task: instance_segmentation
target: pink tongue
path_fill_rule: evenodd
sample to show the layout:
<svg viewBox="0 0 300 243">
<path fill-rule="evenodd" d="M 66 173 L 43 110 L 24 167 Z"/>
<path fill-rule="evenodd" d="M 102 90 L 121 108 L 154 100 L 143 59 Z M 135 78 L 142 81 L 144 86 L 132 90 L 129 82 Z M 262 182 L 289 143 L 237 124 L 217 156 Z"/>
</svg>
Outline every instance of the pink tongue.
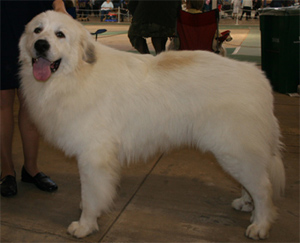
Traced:
<svg viewBox="0 0 300 243">
<path fill-rule="evenodd" d="M 36 79 L 40 81 L 46 81 L 51 75 L 51 71 L 50 66 L 51 62 L 43 58 L 38 58 L 38 59 L 33 65 L 33 74 Z"/>
</svg>

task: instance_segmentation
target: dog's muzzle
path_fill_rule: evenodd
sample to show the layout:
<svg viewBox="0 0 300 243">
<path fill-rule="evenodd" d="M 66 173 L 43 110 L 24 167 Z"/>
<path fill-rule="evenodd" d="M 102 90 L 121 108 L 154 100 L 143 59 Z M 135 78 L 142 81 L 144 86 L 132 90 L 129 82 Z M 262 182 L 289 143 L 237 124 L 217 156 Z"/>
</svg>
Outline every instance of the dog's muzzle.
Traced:
<svg viewBox="0 0 300 243">
<path fill-rule="evenodd" d="M 47 52 L 48 52 L 50 48 L 50 43 L 46 40 L 39 40 L 34 44 L 34 48 L 36 52 L 37 58 L 32 58 L 33 72 L 34 77 L 38 80 L 41 81 L 46 81 L 50 78 L 51 74 L 57 71 L 60 65 L 61 61 L 61 59 L 59 59 L 53 62 L 49 61 L 46 57 L 47 57 Z"/>
<path fill-rule="evenodd" d="M 39 39 L 41 40 L 37 40 L 34 45 L 35 51 L 36 49 L 37 56 L 41 56 L 45 57 L 47 52 L 50 48 L 50 45 L 48 41 L 46 40 L 45 40 Z"/>
</svg>

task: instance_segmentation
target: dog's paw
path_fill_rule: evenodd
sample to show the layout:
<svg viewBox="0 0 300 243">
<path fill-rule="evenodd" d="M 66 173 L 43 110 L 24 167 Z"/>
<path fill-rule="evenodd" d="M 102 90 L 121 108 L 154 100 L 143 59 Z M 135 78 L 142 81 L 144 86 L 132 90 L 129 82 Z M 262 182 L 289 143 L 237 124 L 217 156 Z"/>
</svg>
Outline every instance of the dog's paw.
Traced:
<svg viewBox="0 0 300 243">
<path fill-rule="evenodd" d="M 239 199 L 235 199 L 232 203 L 232 207 L 237 210 L 239 211 L 248 212 L 252 212 L 254 210 L 254 206 L 252 201 L 246 201 L 242 198 L 237 198 Z"/>
<path fill-rule="evenodd" d="M 270 226 L 266 225 L 261 225 L 253 223 L 254 224 L 249 225 L 245 233 L 247 237 L 256 240 L 264 239 L 268 238 L 269 234 L 269 232 Z"/>
<path fill-rule="evenodd" d="M 68 228 L 68 233 L 78 238 L 82 238 L 98 230 L 98 225 L 92 225 L 92 226 L 87 224 L 83 224 L 78 221 L 73 221 Z"/>
</svg>

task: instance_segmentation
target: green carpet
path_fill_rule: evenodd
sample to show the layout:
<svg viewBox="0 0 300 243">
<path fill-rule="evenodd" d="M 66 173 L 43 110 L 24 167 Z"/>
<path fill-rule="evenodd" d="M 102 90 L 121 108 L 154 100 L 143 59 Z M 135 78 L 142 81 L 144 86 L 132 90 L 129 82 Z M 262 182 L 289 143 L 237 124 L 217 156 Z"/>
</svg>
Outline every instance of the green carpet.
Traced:
<svg viewBox="0 0 300 243">
<path fill-rule="evenodd" d="M 260 32 L 259 28 L 250 28 L 250 30 L 246 38 L 239 47 L 235 48 L 226 48 L 227 53 L 227 57 L 238 60 L 243 61 L 253 62 L 259 65 L 261 64 L 261 47 L 260 36 Z"/>
</svg>

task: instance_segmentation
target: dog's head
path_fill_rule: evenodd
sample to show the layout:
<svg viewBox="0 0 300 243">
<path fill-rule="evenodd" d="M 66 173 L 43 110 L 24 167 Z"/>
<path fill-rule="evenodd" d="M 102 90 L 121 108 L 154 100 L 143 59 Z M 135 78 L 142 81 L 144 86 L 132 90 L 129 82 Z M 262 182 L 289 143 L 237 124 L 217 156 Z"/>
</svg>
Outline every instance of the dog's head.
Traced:
<svg viewBox="0 0 300 243">
<path fill-rule="evenodd" d="M 81 24 L 74 20 L 69 16 L 65 14 L 53 11 L 48 11 L 38 15 L 29 22 L 19 42 L 20 54 L 20 60 L 22 64 L 22 68 L 28 68 L 32 66 L 32 72 L 35 78 L 40 81 L 46 81 L 53 75 L 61 74 L 66 75 L 79 69 L 83 65 L 92 65 L 96 60 L 94 41 L 89 33 Z"/>
</svg>

